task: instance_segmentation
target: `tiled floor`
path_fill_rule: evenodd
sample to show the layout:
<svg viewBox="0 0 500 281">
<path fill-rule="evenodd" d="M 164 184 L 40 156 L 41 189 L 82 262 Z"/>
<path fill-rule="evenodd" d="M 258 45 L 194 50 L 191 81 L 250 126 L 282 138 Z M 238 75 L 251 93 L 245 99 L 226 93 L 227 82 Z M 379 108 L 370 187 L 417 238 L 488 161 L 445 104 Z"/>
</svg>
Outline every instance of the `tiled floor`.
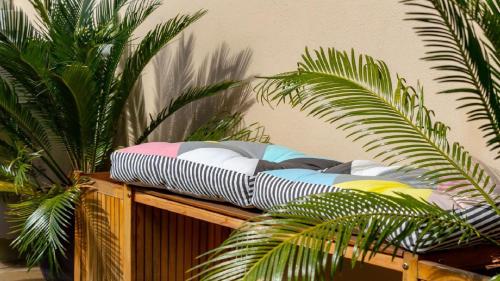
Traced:
<svg viewBox="0 0 500 281">
<path fill-rule="evenodd" d="M 8 264 L 0 262 L 0 280 L 5 281 L 42 281 L 44 280 L 40 271 L 39 268 L 34 268 L 28 272 L 26 268 L 20 265 L 16 264 Z"/>
</svg>

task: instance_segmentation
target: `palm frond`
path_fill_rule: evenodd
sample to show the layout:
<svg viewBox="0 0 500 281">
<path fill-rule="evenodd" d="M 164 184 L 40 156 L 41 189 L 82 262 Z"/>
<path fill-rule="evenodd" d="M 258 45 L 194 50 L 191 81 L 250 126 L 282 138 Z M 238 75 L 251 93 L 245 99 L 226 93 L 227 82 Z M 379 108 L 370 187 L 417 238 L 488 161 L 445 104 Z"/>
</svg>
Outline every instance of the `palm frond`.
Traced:
<svg viewBox="0 0 500 281">
<path fill-rule="evenodd" d="M 208 97 L 213 96 L 221 92 L 237 85 L 240 82 L 234 81 L 223 81 L 215 84 L 199 87 L 192 87 L 187 90 L 176 98 L 170 101 L 170 103 L 161 110 L 154 118 L 150 115 L 150 121 L 148 125 L 144 131 L 138 139 L 134 142 L 137 144 L 144 142 L 151 133 L 165 120 L 174 113 L 182 108 L 187 105 L 195 101 Z"/>
<path fill-rule="evenodd" d="M 21 9 L 11 4 L 11 1 L 5 0 L 0 0 L 0 41 L 9 43 L 15 46 L 20 49 L 24 49 L 28 43 L 28 40 L 38 36 L 38 31 L 34 28 L 25 12 Z"/>
<path fill-rule="evenodd" d="M 340 268 L 348 246 L 352 246 L 352 264 L 372 258 L 378 252 L 388 250 L 391 245 L 395 254 L 403 241 L 408 235 L 416 234 L 415 247 L 431 242 L 439 242 L 456 232 L 461 233 L 460 241 L 464 243 L 475 237 L 489 238 L 479 233 L 454 212 L 447 212 L 434 205 L 406 195 L 391 196 L 359 191 L 344 191 L 308 196 L 276 208 L 254 221 L 248 222 L 235 232 L 218 248 L 208 253 L 209 261 L 201 264 L 201 280 L 207 281 L 226 280 L 321 280 L 327 276 L 333 277 Z"/>
<path fill-rule="evenodd" d="M 47 258 L 51 268 L 56 272 L 60 270 L 60 266 L 58 262 L 58 255 L 65 253 L 65 245 L 68 241 L 68 234 L 67 230 L 71 224 L 75 204 L 77 204 L 80 192 L 76 187 L 65 189 L 55 185 L 48 193 L 34 196 L 29 199 L 19 203 L 9 205 L 10 209 L 9 214 L 11 217 L 12 222 L 16 224 L 13 231 L 19 234 L 17 238 L 12 242 L 12 246 L 20 251 L 20 253 L 27 255 L 27 262 L 30 267 L 37 265 L 43 258 Z"/>
<path fill-rule="evenodd" d="M 128 2 L 128 6 L 121 22 L 121 28 L 125 30 L 130 30 L 133 32 L 139 25 L 143 23 L 146 18 L 150 15 L 161 5 L 162 1 L 160 0 L 133 0 Z"/>
<path fill-rule="evenodd" d="M 416 90 L 407 86 L 401 77 L 393 81 L 387 65 L 368 56 L 356 56 L 353 50 L 350 54 L 332 49 L 325 50 L 321 49 L 311 54 L 307 49 L 297 71 L 269 77 L 257 87 L 262 100 L 275 101 L 290 101 L 294 106 L 301 105 L 302 110 L 308 110 L 310 115 L 325 119 L 331 123 L 339 123 L 339 128 L 350 132 L 349 136 L 355 141 L 363 141 L 365 151 L 378 151 L 376 156 L 391 164 L 403 162 L 412 168 L 421 169 L 431 168 L 421 177 L 439 184 L 447 182 L 452 183 L 449 190 L 461 195 L 474 197 L 481 196 L 500 216 L 500 211 L 495 202 L 498 196 L 493 192 L 496 184 L 480 165 L 474 161 L 469 153 L 458 143 L 450 143 L 447 138 L 448 126 L 438 121 L 433 121 L 433 112 L 424 105 L 422 88 Z"/>
<path fill-rule="evenodd" d="M 436 80 L 445 83 L 453 83 L 453 88 L 441 92 L 444 93 L 464 93 L 468 95 L 457 99 L 462 102 L 459 108 L 468 108 L 469 121 L 481 121 L 480 129 L 485 132 L 484 136 L 492 150 L 497 152 L 497 158 L 500 157 L 500 105 L 499 78 L 496 64 L 498 63 L 498 51 L 492 51 L 496 54 L 490 54 L 491 44 L 497 43 L 486 41 L 476 34 L 476 26 L 468 16 L 467 11 L 482 19 L 479 26 L 489 29 L 484 32 L 488 35 L 488 30 L 496 28 L 496 30 L 489 32 L 492 40 L 497 40 L 499 24 L 498 13 L 491 20 L 483 17 L 488 16 L 492 13 L 485 5 L 476 4 L 474 11 L 469 7 L 464 11 L 461 7 L 467 4 L 457 5 L 457 0 L 403 0 L 404 4 L 420 9 L 415 12 L 408 12 L 409 19 L 422 24 L 415 28 L 417 34 L 423 37 L 427 47 L 431 49 L 423 59 L 438 63 L 434 68 L 446 73 Z M 498 12 L 498 6 L 494 7 Z M 499 47 L 494 45 L 493 49 Z"/>
<path fill-rule="evenodd" d="M 52 1 L 36 0 L 30 0 L 30 2 L 35 11 L 37 16 L 38 16 L 38 19 L 45 29 L 49 27 L 51 23 L 50 12 L 52 8 Z"/>
<path fill-rule="evenodd" d="M 58 96 L 58 103 L 64 106 L 61 109 L 62 115 L 65 119 L 67 124 L 72 124 L 65 129 L 67 137 L 65 138 L 67 146 L 71 148 L 71 158 L 74 162 L 74 166 L 80 167 L 84 171 L 88 173 L 90 164 L 94 158 L 93 154 L 95 143 L 94 135 L 98 120 L 97 118 L 100 107 L 94 105 L 101 92 L 97 88 L 94 78 L 94 74 L 88 66 L 75 63 L 65 68 L 61 76 L 55 76 L 54 78 L 57 82 L 60 89 L 63 89 Z"/>
<path fill-rule="evenodd" d="M 96 16 L 96 26 L 105 26 L 114 21 L 118 21 L 118 14 L 121 9 L 127 4 L 127 0 L 101 0 L 97 5 L 95 10 Z"/>
<path fill-rule="evenodd" d="M 5 181 L 0 180 L 0 193 L 16 193 L 18 192 L 16 186 L 16 185 L 11 182 Z"/>
<path fill-rule="evenodd" d="M 188 136 L 184 141 L 214 141 L 233 140 L 264 143 L 269 143 L 271 137 L 265 133 L 265 128 L 257 123 L 253 123 L 247 126 L 244 126 L 243 121 L 243 117 L 241 113 L 237 113 L 227 116 L 221 118 L 215 117 L 202 126 L 197 129 Z"/>
<path fill-rule="evenodd" d="M 43 124 L 40 123 L 38 119 L 31 115 L 30 110 L 25 108 L 18 100 L 14 89 L 0 78 L 0 109 L 8 114 L 11 118 L 15 119 L 16 124 L 27 134 L 31 136 L 29 137 L 37 144 L 38 148 L 50 151 L 50 144 L 46 129 Z"/>
</svg>

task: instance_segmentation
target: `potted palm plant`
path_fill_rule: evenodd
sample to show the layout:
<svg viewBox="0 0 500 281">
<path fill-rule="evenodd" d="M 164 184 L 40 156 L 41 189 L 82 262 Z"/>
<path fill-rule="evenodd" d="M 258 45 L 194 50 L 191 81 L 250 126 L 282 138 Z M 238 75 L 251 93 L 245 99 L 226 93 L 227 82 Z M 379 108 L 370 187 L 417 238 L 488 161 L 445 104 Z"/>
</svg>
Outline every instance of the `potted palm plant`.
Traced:
<svg viewBox="0 0 500 281">
<path fill-rule="evenodd" d="M 0 191 L 17 193 L 21 199 L 10 207 L 9 213 L 17 226 L 14 230 L 17 235 L 12 245 L 27 257 L 28 265 L 33 267 L 44 260 L 54 274 L 63 270 L 71 270 L 72 266 L 61 266 L 61 258 L 70 247 L 73 211 L 78 202 L 84 180 L 74 176 L 74 172 L 91 173 L 107 169 L 110 154 L 117 141 L 117 129 L 127 101 L 145 67 L 157 53 L 177 35 L 204 15 L 206 11 L 200 11 L 190 15 L 179 15 L 155 26 L 140 41 L 135 41 L 134 32 L 161 4 L 161 0 L 97 0 L 31 0 L 36 15 L 29 18 L 25 11 L 6 0 L 0 0 L 0 134 Z M 214 84 L 190 87 L 173 98 L 156 116 L 152 116 L 138 142 L 144 141 L 155 128 L 175 112 L 192 102 L 221 93 L 225 90 L 238 85 L 237 81 L 220 81 Z M 237 133 L 241 119 L 237 115 L 211 121 L 197 135 L 212 136 L 207 130 L 218 130 L 217 134 L 226 136 L 232 132 Z M 232 125 L 222 128 L 216 124 L 226 124 L 229 117 Z M 72 279 L 70 271 L 65 277 Z"/>
<path fill-rule="evenodd" d="M 305 52 L 296 70 L 264 78 L 256 88 L 261 99 L 270 103 L 282 102 L 297 106 L 312 115 L 338 125 L 340 129 L 348 131 L 353 139 L 362 142 L 366 151 L 377 151 L 377 156 L 389 164 L 404 163 L 404 168 L 426 170 L 421 179 L 437 183 L 448 183 L 447 192 L 478 202 L 500 217 L 498 181 L 457 142 L 451 142 L 447 134 L 449 127 L 434 118 L 433 111 L 425 106 L 423 88 L 409 86 L 402 77 L 393 75 L 386 64 L 369 56 L 328 48 Z M 358 234 L 354 242 L 353 264 L 359 259 L 364 259 L 390 245 L 396 250 L 407 235 L 416 232 L 415 249 L 420 243 L 441 241 L 458 229 L 462 235 L 458 241 L 462 245 L 480 238 L 498 248 L 500 242 L 470 225 L 454 210 L 444 210 L 437 206 L 403 194 L 390 196 L 373 193 L 352 191 L 308 196 L 273 209 L 261 218 L 246 224 L 232 235 L 220 248 L 210 252 L 211 259 L 203 265 L 202 280 L 277 280 L 285 277 L 289 280 L 321 280 L 326 274 L 332 277 L 341 264 L 352 236 Z M 416 30 L 424 39 L 430 50 L 425 59 L 437 63 L 436 68 L 446 73 L 437 80 L 452 86 L 444 94 L 462 93 L 460 108 L 467 108 L 470 120 L 477 121 L 485 134 L 486 142 L 496 157 L 500 157 L 500 108 L 499 73 L 500 3 L 496 0 L 406 0 L 402 2 L 417 10 L 409 13 L 409 19 L 420 23 Z M 332 255 L 326 254 L 334 241 L 335 245 Z"/>
</svg>

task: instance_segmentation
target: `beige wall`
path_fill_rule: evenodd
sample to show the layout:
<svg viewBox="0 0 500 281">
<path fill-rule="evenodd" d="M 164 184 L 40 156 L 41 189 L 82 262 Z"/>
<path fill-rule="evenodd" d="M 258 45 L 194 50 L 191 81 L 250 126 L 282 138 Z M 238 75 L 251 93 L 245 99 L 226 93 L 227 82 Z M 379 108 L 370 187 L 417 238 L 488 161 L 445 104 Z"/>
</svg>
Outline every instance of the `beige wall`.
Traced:
<svg viewBox="0 0 500 281">
<path fill-rule="evenodd" d="M 495 167 L 500 167 L 500 161 L 493 162 L 492 154 L 487 149 L 476 124 L 466 123 L 464 111 L 455 110 L 458 104 L 452 95 L 435 95 L 444 86 L 432 81 L 438 74 L 430 69 L 431 64 L 420 60 L 425 51 L 422 43 L 412 30 L 412 22 L 403 21 L 407 7 L 399 4 L 397 0 L 373 0 L 275 1 L 263 0 L 244 1 L 226 0 L 169 0 L 157 11 L 146 24 L 146 28 L 178 13 L 193 12 L 200 9 L 208 9 L 208 14 L 190 29 L 196 40 L 196 52 L 199 61 L 203 55 L 213 50 L 222 42 L 227 42 L 234 52 L 248 47 L 254 52 L 249 71 L 250 74 L 272 74 L 293 69 L 305 46 L 313 48 L 320 46 L 349 50 L 351 48 L 384 60 L 392 70 L 407 78 L 410 83 L 422 82 L 426 93 L 426 100 L 429 106 L 435 110 L 437 117 L 452 127 L 451 135 L 454 140 L 458 140 L 475 155 Z M 282 106 L 274 110 L 268 107 L 257 104 L 252 107 L 246 116 L 249 122 L 257 121 L 265 125 L 274 142 L 312 153 L 325 155 L 342 160 L 371 157 L 361 150 L 361 145 L 345 139 L 346 134 L 319 120 L 306 117 L 304 113 Z"/>
<path fill-rule="evenodd" d="M 223 43 L 227 43 L 233 54 L 248 48 L 253 52 L 247 76 L 273 74 L 294 69 L 305 47 L 333 47 L 344 50 L 354 49 L 385 61 L 393 72 L 407 78 L 408 82 L 415 85 L 418 80 L 424 85 L 427 105 L 436 111 L 437 117 L 452 127 L 451 136 L 452 140 L 459 140 L 472 154 L 496 168 L 500 168 L 500 160 L 494 161 L 491 153 L 486 148 L 477 124 L 466 122 L 465 112 L 454 109 L 459 105 L 452 95 L 440 95 L 434 94 L 444 87 L 432 80 L 439 74 L 430 69 L 431 64 L 420 60 L 425 51 L 422 43 L 412 30 L 413 23 L 403 21 L 407 8 L 395 0 L 311 0 L 307 1 L 277 0 L 254 0 L 250 1 L 236 0 L 169 0 L 153 14 L 137 33 L 138 37 L 155 25 L 179 13 L 188 13 L 207 8 L 208 14 L 188 29 L 187 34 L 193 35 L 195 42 L 193 58 L 194 65 L 200 64 L 207 54 L 213 53 Z M 259 122 L 265 126 L 274 143 L 282 144 L 310 153 L 323 155 L 342 160 L 372 158 L 362 150 L 360 143 L 355 143 L 345 138 L 346 134 L 319 120 L 305 116 L 304 112 L 291 109 L 286 105 L 273 109 L 266 105 L 255 104 L 247 113 L 247 122 Z M 154 78 L 165 79 L 154 75 L 151 68 L 145 72 L 145 89 L 149 104 L 153 104 L 155 95 Z M 13 0 L 17 4 L 25 7 L 28 0 Z"/>
<path fill-rule="evenodd" d="M 403 21 L 405 10 L 408 9 L 394 0 L 365 0 L 283 1 L 255 0 L 251 1 L 219 0 L 169 0 L 150 19 L 141 30 L 179 13 L 193 12 L 200 9 L 208 9 L 208 14 L 188 30 L 196 39 L 195 62 L 200 60 L 206 53 L 216 49 L 222 42 L 227 42 L 234 52 L 248 47 L 254 52 L 248 74 L 272 74 L 293 69 L 305 46 L 313 48 L 320 46 L 349 50 L 351 48 L 384 60 L 392 70 L 407 78 L 412 85 L 418 80 L 424 84 L 427 104 L 436 111 L 437 117 L 451 126 L 453 140 L 458 140 L 477 157 L 490 163 L 495 167 L 500 167 L 500 161 L 493 162 L 491 153 L 486 149 L 480 132 L 476 129 L 477 124 L 466 123 L 464 111 L 454 110 L 459 105 L 451 95 L 439 95 L 434 94 L 443 87 L 432 80 L 437 76 L 437 72 L 430 70 L 430 64 L 419 60 L 424 54 L 423 44 L 411 29 L 413 23 Z M 248 122 L 259 122 L 265 125 L 272 138 L 273 142 L 285 145 L 311 153 L 325 155 L 341 160 L 371 157 L 361 149 L 361 145 L 345 139 L 345 133 L 339 131 L 321 121 L 306 117 L 304 113 L 282 106 L 274 110 L 266 106 L 254 105 L 247 114 Z"/>
</svg>

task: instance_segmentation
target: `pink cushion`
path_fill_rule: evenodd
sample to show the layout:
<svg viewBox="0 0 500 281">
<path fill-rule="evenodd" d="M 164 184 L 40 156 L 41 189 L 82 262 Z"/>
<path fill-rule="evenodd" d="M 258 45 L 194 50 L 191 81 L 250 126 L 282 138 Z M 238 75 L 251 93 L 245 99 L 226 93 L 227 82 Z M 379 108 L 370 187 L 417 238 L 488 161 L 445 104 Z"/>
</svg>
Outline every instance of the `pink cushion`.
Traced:
<svg viewBox="0 0 500 281">
<path fill-rule="evenodd" d="M 125 148 L 119 150 L 119 152 L 132 153 L 142 154 L 147 155 L 156 155 L 175 158 L 178 154 L 179 149 L 182 143 L 155 142 L 149 142 L 151 143 L 146 143 L 138 145 Z"/>
</svg>

